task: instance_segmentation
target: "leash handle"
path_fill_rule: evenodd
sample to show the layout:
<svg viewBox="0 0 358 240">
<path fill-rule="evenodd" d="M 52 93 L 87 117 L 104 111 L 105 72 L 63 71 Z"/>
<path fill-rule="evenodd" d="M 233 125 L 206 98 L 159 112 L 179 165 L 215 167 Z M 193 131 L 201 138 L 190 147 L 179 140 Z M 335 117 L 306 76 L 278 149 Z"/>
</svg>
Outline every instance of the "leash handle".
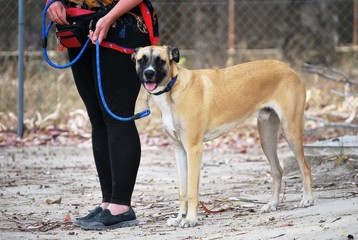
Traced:
<svg viewBox="0 0 358 240">
<path fill-rule="evenodd" d="M 96 42 L 96 61 L 97 79 L 99 92 L 102 103 L 105 109 L 110 116 L 117 120 L 122 121 L 131 121 L 145 117 L 150 115 L 151 113 L 150 109 L 149 108 L 149 102 L 148 104 L 149 99 L 147 99 L 147 109 L 130 117 L 121 117 L 113 113 L 108 106 L 105 99 L 103 92 L 101 77 L 100 66 L 100 45 L 98 39 Z"/>
<path fill-rule="evenodd" d="M 53 21 L 50 22 L 46 28 L 46 14 L 48 9 L 53 2 L 58 1 L 56 0 L 51 0 L 47 2 L 42 14 L 42 49 L 43 55 L 47 63 L 51 66 L 58 69 L 64 69 L 69 67 L 76 63 L 78 60 L 83 54 L 90 42 L 90 39 L 88 38 L 77 57 L 70 62 L 66 64 L 62 65 L 55 64 L 55 63 L 51 61 L 47 53 L 47 41 L 49 32 L 53 24 Z"/>
</svg>

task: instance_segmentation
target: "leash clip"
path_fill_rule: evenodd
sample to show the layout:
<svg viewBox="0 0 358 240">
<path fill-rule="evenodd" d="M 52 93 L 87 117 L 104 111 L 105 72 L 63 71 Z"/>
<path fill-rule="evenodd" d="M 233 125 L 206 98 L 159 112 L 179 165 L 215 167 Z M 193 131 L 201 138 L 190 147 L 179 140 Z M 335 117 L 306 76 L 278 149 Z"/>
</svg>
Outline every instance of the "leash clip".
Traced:
<svg viewBox="0 0 358 240">
<path fill-rule="evenodd" d="M 150 111 L 150 107 L 149 103 L 151 96 L 151 95 L 148 91 L 146 101 L 146 108 L 149 112 Z"/>
<path fill-rule="evenodd" d="M 93 18 L 91 21 L 90 19 L 89 26 L 89 30 L 94 30 L 92 29 L 93 25 L 92 27 L 93 23 Z"/>
</svg>

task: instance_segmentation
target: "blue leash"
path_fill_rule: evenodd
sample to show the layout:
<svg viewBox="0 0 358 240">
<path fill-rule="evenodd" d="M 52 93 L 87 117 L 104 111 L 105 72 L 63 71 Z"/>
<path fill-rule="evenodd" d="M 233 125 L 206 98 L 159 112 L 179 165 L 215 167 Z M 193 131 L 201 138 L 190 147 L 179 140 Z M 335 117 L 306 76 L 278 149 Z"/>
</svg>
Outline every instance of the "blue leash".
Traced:
<svg viewBox="0 0 358 240">
<path fill-rule="evenodd" d="M 83 54 L 86 48 L 89 44 L 90 43 L 90 39 L 88 38 L 77 57 L 70 62 L 70 63 L 63 65 L 58 65 L 52 62 L 49 58 L 47 52 L 47 41 L 49 33 L 50 30 L 54 23 L 51 21 L 46 28 L 46 14 L 48 9 L 52 3 L 56 1 L 57 0 L 50 0 L 46 5 L 43 11 L 42 16 L 42 49 L 43 55 L 48 64 L 54 68 L 63 69 L 67 68 L 71 66 L 78 61 L 78 60 Z"/>
<path fill-rule="evenodd" d="M 67 68 L 71 66 L 76 63 L 83 54 L 90 42 L 90 39 L 88 38 L 77 57 L 67 64 L 62 65 L 58 65 L 52 62 L 49 58 L 47 52 L 47 40 L 49 32 L 53 24 L 52 20 L 46 28 L 46 14 L 49 7 L 55 0 L 50 0 L 46 5 L 43 11 L 42 16 L 42 48 L 44 57 L 47 63 L 54 68 L 63 69 Z M 107 104 L 103 93 L 101 77 L 100 68 L 100 46 L 98 40 L 96 42 L 96 65 L 98 85 L 99 92 L 102 103 L 105 109 L 111 117 L 117 120 L 122 121 L 130 121 L 138 119 L 143 118 L 151 114 L 149 107 L 149 96 L 146 101 L 147 105 L 147 109 L 130 117 L 121 117 L 113 113 L 110 109 Z"/>
<path fill-rule="evenodd" d="M 104 107 L 110 116 L 114 118 L 115 119 L 122 121 L 129 121 L 134 120 L 148 116 L 151 112 L 148 104 L 149 98 L 147 98 L 147 109 L 130 117 L 128 117 L 124 118 L 116 115 L 110 110 L 105 100 L 103 92 L 101 80 L 100 65 L 100 46 L 98 40 L 96 42 L 96 67 L 97 71 L 98 87 L 100 96 Z"/>
</svg>

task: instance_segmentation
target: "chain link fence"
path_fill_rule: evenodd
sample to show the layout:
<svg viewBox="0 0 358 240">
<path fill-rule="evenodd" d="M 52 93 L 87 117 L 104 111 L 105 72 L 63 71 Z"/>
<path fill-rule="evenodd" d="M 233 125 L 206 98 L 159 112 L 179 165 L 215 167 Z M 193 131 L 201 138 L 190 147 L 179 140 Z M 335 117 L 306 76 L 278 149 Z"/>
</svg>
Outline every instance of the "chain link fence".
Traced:
<svg viewBox="0 0 358 240">
<path fill-rule="evenodd" d="M 152 0 L 153 4 L 158 12 L 160 23 L 161 44 L 174 45 L 184 50 L 191 50 L 200 57 L 195 63 L 199 68 L 202 64 L 213 66 L 225 66 L 230 51 L 235 50 L 239 56 L 240 51 L 248 49 L 263 50 L 279 50 L 286 60 L 292 62 L 312 62 L 325 65 L 334 64 L 337 60 L 337 47 L 346 46 L 357 44 L 354 34 L 358 34 L 357 27 L 357 16 L 354 16 L 354 10 L 358 11 L 357 1 L 353 0 L 194 0 Z M 1 8 L 0 12 L 6 21 L 0 21 L 0 52 L 17 50 L 17 23 L 18 1 L 0 0 Z M 39 51 L 41 46 L 41 14 L 45 0 L 26 0 L 25 5 L 25 45 L 27 51 Z M 51 43 L 55 43 L 54 38 Z"/>
<path fill-rule="evenodd" d="M 229 63 L 235 63 L 243 61 L 242 57 L 249 52 L 263 55 L 268 53 L 284 59 L 294 64 L 300 64 L 304 62 L 327 65 L 335 64 L 340 60 L 337 54 L 337 47 L 353 45 L 354 39 L 354 30 L 357 35 L 357 29 L 354 29 L 354 6 L 358 10 L 353 0 L 260 0 L 218 0 L 206 1 L 202 0 L 190 1 L 181 0 L 171 1 L 155 1 L 160 15 L 161 31 L 161 38 L 165 44 L 174 44 L 183 49 L 189 49 L 195 51 L 195 67 L 209 67 L 215 66 L 222 67 L 228 64 L 227 60 L 233 57 Z"/>
<path fill-rule="evenodd" d="M 347 63 L 347 69 L 357 69 L 356 56 L 358 29 L 358 0 L 151 0 L 159 16 L 161 44 L 176 46 L 180 49 L 184 66 L 192 69 L 214 67 L 223 67 L 255 59 L 272 58 L 283 60 L 294 66 L 300 66 L 304 63 L 308 63 L 332 67 L 339 67 Z M 83 108 L 72 82 L 70 70 L 56 70 L 49 67 L 43 59 L 41 52 L 41 16 L 45 0 L 25 0 L 25 7 L 25 106 L 26 112 L 24 117 L 38 119 L 38 112 L 45 115 L 60 108 L 63 116 L 67 116 L 70 108 Z M 8 128 L 7 124 L 11 122 L 11 116 L 3 117 L 4 113 L 16 112 L 17 88 L 18 8 L 18 1 L 0 0 L 0 13 L 5 17 L 0 23 L 0 72 L 0 131 L 1 124 Z M 56 50 L 56 40 L 54 36 L 49 39 L 49 50 Z M 357 71 L 348 73 L 357 76 Z"/>
</svg>

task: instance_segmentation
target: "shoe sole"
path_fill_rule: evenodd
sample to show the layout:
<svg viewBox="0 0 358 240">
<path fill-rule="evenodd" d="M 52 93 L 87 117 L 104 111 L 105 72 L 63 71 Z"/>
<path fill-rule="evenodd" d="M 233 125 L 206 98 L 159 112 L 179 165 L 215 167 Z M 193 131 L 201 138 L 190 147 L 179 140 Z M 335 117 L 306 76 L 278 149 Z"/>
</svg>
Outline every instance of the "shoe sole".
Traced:
<svg viewBox="0 0 358 240">
<path fill-rule="evenodd" d="M 85 221 L 85 220 L 80 221 L 76 221 L 76 220 L 72 222 L 72 226 L 73 225 L 77 227 L 81 227 L 85 224 L 91 221 L 89 220 Z"/>
<path fill-rule="evenodd" d="M 94 225 L 90 226 L 86 225 L 81 225 L 80 227 L 85 230 L 106 230 L 120 228 L 136 226 L 140 223 L 139 222 L 138 220 L 133 220 L 131 221 L 127 221 L 112 225 L 108 226 L 102 225 Z"/>
<path fill-rule="evenodd" d="M 78 218 L 77 218 L 74 220 L 72 224 L 75 226 L 80 227 L 84 224 L 88 222 L 93 218 L 99 214 L 99 213 L 103 211 L 104 210 L 100 207 L 96 207 L 94 210 L 90 211 L 91 212 L 84 217 Z"/>
<path fill-rule="evenodd" d="M 77 227 L 81 227 L 82 223 L 77 221 L 75 222 L 76 221 L 72 222 L 72 225 Z"/>
</svg>

